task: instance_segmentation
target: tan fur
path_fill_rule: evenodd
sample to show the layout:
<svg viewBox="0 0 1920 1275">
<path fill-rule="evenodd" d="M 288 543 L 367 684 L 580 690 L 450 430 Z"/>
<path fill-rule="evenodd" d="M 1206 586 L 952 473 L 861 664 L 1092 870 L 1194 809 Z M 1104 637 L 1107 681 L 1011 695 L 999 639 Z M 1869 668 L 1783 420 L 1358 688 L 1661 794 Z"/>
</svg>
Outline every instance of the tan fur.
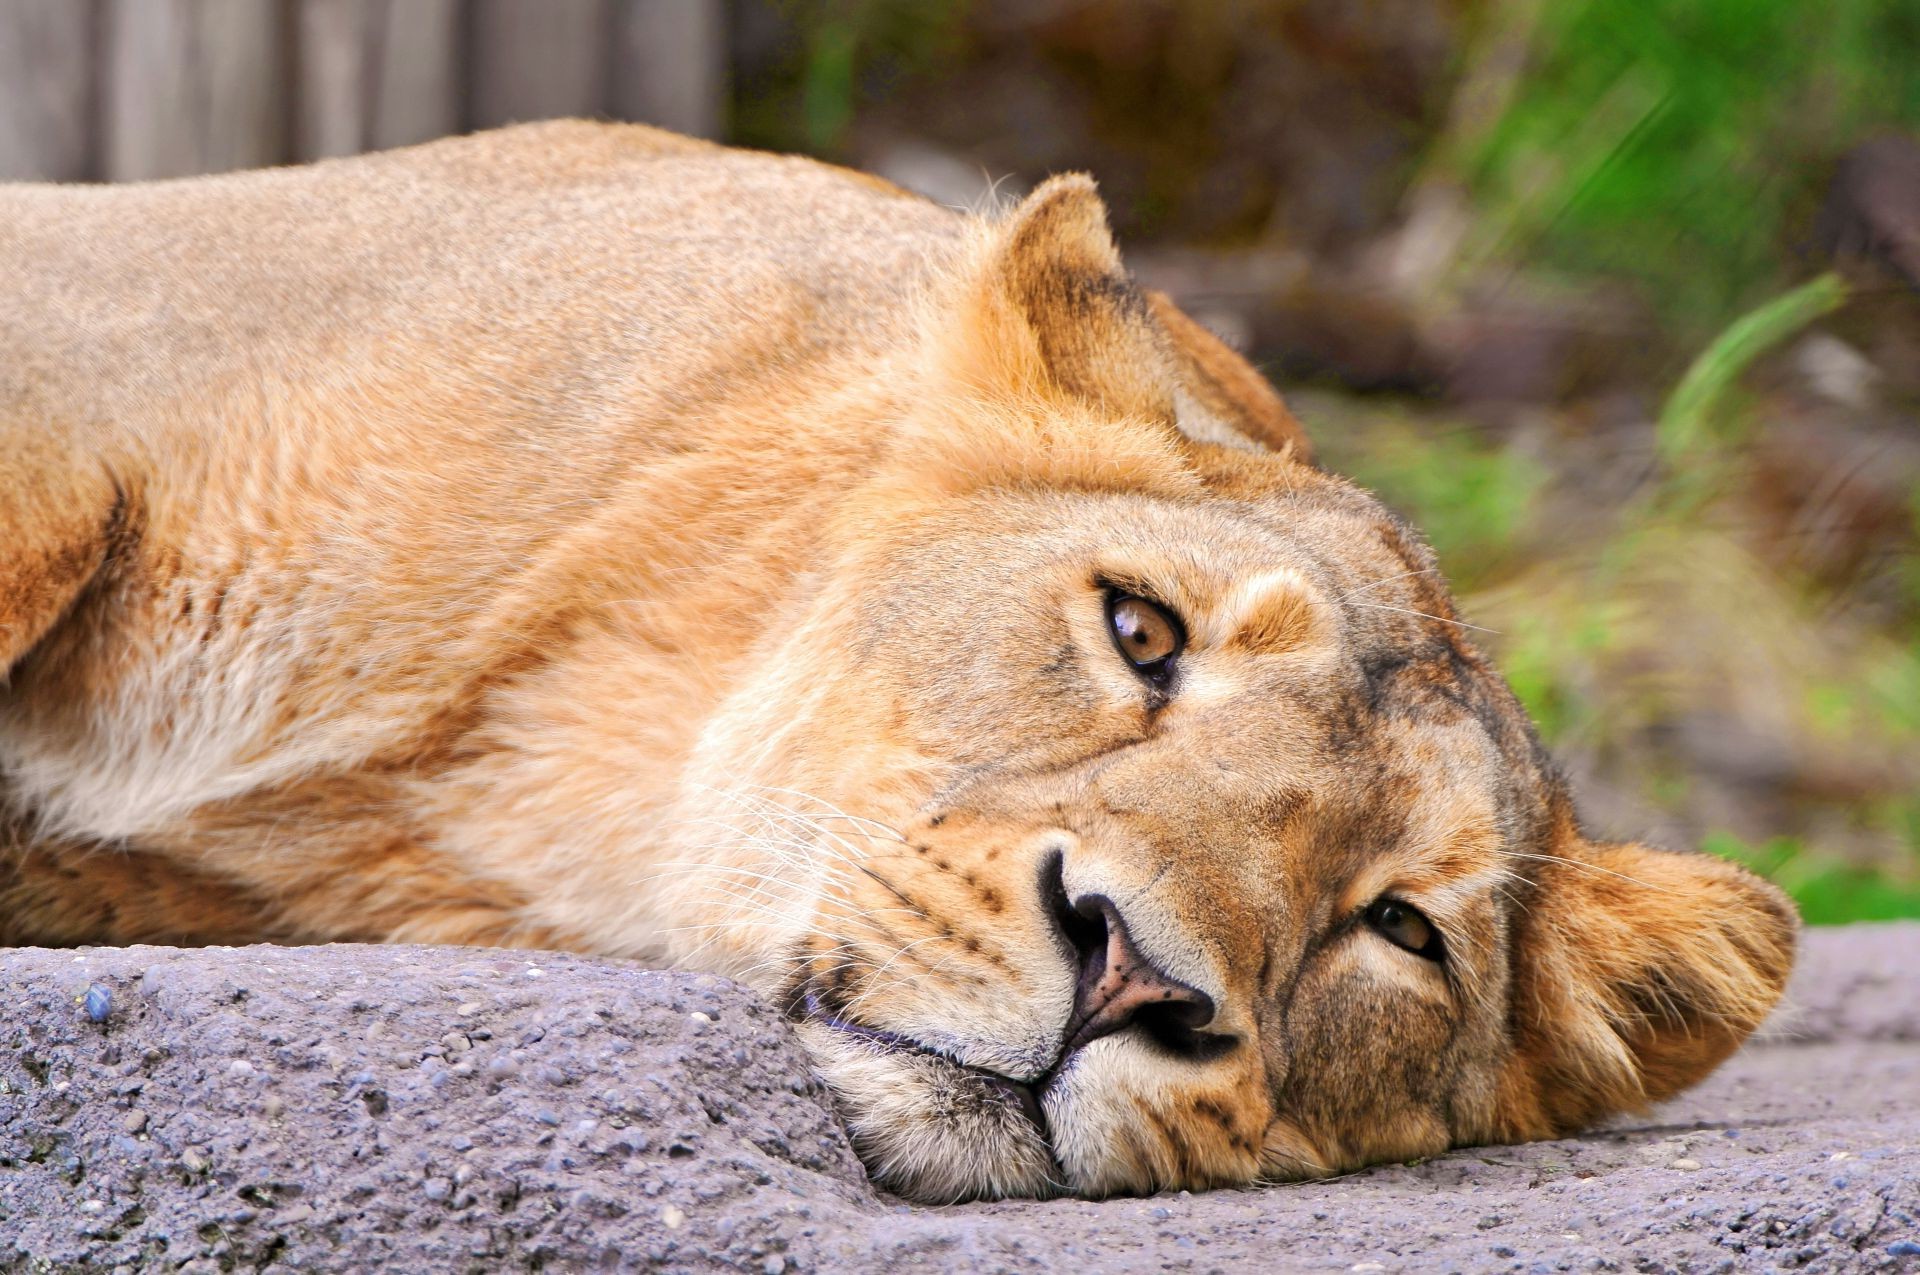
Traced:
<svg viewBox="0 0 1920 1275">
<path fill-rule="evenodd" d="M 562 122 L 299 169 L 115 189 L 6 187 L 0 200 L 0 941 L 397 940 L 561 946 L 724 971 L 788 1004 L 878 1181 L 921 1198 L 1132 1191 L 1313 1174 L 1473 1141 L 1547 1136 L 1665 1096 L 1714 1067 L 1773 1005 L 1791 962 L 1795 920 L 1772 888 L 1716 860 L 1589 841 L 1512 695 L 1464 639 L 1427 549 L 1364 492 L 1311 467 L 1299 427 L 1257 375 L 1168 303 L 1132 287 L 1085 178 L 1052 180 L 1001 222 L 976 221 L 814 162 L 728 151 L 643 129 Z M 1067 897 L 1109 899 L 1144 961 L 1214 1003 L 1200 1044 L 1128 1025 L 1064 1059 L 1077 959 L 1042 885 L 1054 870 Z M 1102 600 L 1110 587 L 1152 596 L 1187 632 L 1174 683 L 1153 692 L 1114 650 Z M 1442 964 L 1395 947 L 1361 918 L 1382 895 L 1418 905 L 1446 939 Z M 1035 1084 L 1044 1124 L 1022 1116 L 1011 1082 Z"/>
</svg>

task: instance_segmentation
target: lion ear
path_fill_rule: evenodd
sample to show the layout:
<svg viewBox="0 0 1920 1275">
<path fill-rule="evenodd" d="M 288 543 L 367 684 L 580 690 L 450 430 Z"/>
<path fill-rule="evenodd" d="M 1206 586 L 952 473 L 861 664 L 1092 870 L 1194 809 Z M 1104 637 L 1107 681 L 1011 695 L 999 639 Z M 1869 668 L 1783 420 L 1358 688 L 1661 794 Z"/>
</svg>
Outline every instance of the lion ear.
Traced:
<svg viewBox="0 0 1920 1275">
<path fill-rule="evenodd" d="M 1668 852 L 1636 844 L 1596 844 L 1572 835 L 1538 876 L 1538 887 L 1516 918 L 1512 1020 L 1517 1036 L 1502 1108 L 1515 1124 L 1508 1134 L 1531 1137 L 1571 1132 L 1615 1111 L 1643 1109 L 1704 1078 L 1756 1028 L 1780 998 L 1792 965 L 1798 922 L 1793 907 L 1778 889 L 1731 863 L 1704 854 Z"/>
<path fill-rule="evenodd" d="M 1122 415 L 1171 420 L 1175 409 L 1166 352 L 1142 296 L 1126 274 L 1108 226 L 1106 210 L 1090 177 L 1071 174 L 1048 179 L 991 230 L 982 261 L 962 298 L 963 314 L 949 331 L 948 370 L 988 393 L 1036 394 L 1058 401 L 1076 401 Z"/>
<path fill-rule="evenodd" d="M 1306 453 L 1305 435 L 1261 376 L 1160 294 L 1142 292 L 1126 272 L 1109 228 L 1107 212 L 1090 177 L 1071 173 L 1047 180 L 991 230 L 983 261 L 963 300 L 963 315 L 949 333 L 947 368 L 977 389 L 1041 395 L 1057 402 L 1079 402 L 1116 415 L 1164 422 L 1194 441 Z"/>
</svg>

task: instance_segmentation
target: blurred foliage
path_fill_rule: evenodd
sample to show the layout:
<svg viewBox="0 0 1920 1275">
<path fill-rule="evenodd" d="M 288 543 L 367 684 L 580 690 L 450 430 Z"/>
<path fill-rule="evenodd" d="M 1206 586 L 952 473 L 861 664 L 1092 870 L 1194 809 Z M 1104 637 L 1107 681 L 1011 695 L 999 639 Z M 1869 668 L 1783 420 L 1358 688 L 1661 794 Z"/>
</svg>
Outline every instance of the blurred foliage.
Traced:
<svg viewBox="0 0 1920 1275">
<path fill-rule="evenodd" d="M 1496 120 L 1463 142 L 1451 161 L 1462 170 L 1476 211 L 1476 245 L 1468 256 L 1556 269 L 1578 278 L 1636 281 L 1664 318 L 1682 332 L 1710 331 L 1790 278 L 1794 264 L 1783 248 L 1802 237 L 1840 139 L 1920 123 L 1920 5 L 1904 0 L 1506 0 L 1490 4 L 1481 16 L 1493 35 L 1515 23 L 1532 25 L 1531 56 Z"/>
<path fill-rule="evenodd" d="M 1677 475 L 1698 456 L 1737 378 L 1763 354 L 1845 303 L 1849 290 L 1837 274 L 1828 272 L 1756 308 L 1726 328 L 1693 362 L 1666 401 L 1656 423 L 1656 440 L 1663 463 Z M 1720 441 L 1729 441 L 1724 429 Z"/>
<path fill-rule="evenodd" d="M 763 79 L 736 100 L 730 139 L 740 144 L 832 156 L 839 154 L 847 131 L 861 105 L 884 98 L 901 78 L 925 74 L 956 59 L 965 49 L 965 24 L 971 0 L 780 0 L 769 6 L 786 27 L 789 39 Z"/>
</svg>

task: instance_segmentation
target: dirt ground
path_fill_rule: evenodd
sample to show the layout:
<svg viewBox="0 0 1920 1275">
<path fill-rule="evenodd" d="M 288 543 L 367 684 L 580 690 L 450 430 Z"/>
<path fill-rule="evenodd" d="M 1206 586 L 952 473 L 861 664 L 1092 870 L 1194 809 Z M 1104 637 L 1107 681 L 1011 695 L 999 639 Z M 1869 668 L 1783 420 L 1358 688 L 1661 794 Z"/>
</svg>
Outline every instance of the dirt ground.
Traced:
<svg viewBox="0 0 1920 1275">
<path fill-rule="evenodd" d="M 298 1270 L 373 1271 L 720 1269 L 754 1272 L 1079 1271 L 1920 1270 L 1920 924 L 1811 932 L 1788 1010 L 1751 1046 L 1696 1092 L 1651 1114 L 1575 1140 L 1468 1150 L 1319 1183 L 1136 1199 L 916 1207 L 873 1192 L 787 1027 L 752 995 L 718 979 L 642 971 L 624 963 L 484 950 L 357 947 L 10 951 L 0 963 L 0 1271 Z"/>
</svg>

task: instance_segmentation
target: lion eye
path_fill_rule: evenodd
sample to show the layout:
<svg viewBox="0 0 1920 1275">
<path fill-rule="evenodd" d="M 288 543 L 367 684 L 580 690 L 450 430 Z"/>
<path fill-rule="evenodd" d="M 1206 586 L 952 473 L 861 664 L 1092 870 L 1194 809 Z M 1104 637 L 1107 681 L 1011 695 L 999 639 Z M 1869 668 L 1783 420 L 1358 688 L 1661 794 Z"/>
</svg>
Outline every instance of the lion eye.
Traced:
<svg viewBox="0 0 1920 1275">
<path fill-rule="evenodd" d="M 1116 593 L 1108 604 L 1109 625 L 1116 647 L 1135 669 L 1149 676 L 1162 676 L 1183 645 L 1182 630 L 1174 617 L 1164 609 L 1140 597 Z"/>
<path fill-rule="evenodd" d="M 1406 950 L 1431 960 L 1441 960 L 1443 951 L 1439 933 L 1422 913 L 1405 903 L 1391 899 L 1379 899 L 1369 907 L 1366 914 L 1367 923 L 1384 937 Z"/>
</svg>

